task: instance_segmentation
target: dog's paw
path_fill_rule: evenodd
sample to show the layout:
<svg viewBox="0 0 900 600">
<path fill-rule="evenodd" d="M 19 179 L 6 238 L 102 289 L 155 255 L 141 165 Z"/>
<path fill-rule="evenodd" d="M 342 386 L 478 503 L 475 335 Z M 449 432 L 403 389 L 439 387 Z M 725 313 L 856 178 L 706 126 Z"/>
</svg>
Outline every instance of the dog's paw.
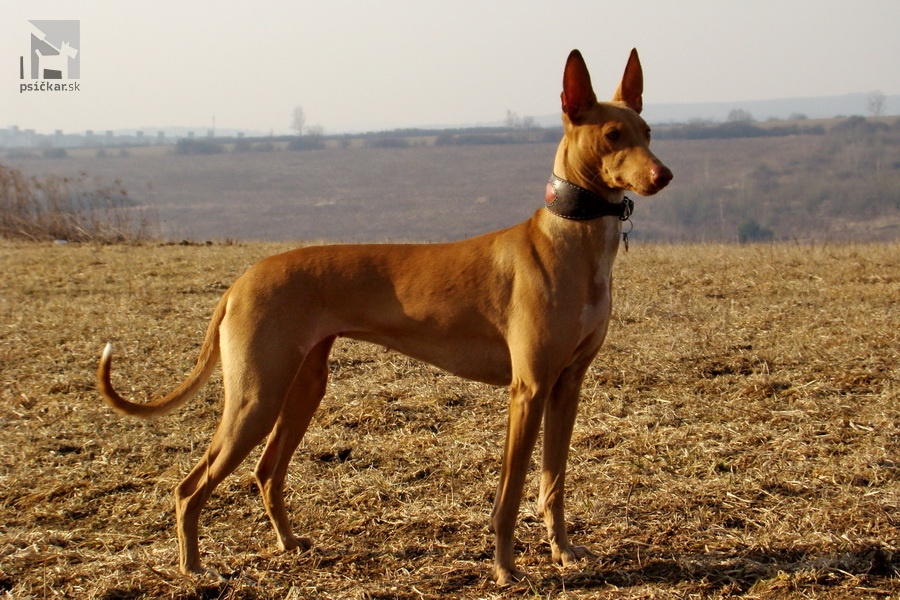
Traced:
<svg viewBox="0 0 900 600">
<path fill-rule="evenodd" d="M 554 561 L 565 566 L 569 566 L 579 561 L 592 560 L 597 556 L 587 548 L 582 546 L 569 545 L 565 547 L 554 547 L 552 553 Z"/>
<path fill-rule="evenodd" d="M 498 586 L 502 588 L 508 587 L 523 580 L 527 577 L 526 573 L 514 567 L 510 568 L 502 568 L 498 566 L 494 566 L 494 577 Z"/>
<path fill-rule="evenodd" d="M 299 537 L 291 535 L 289 538 L 279 539 L 278 544 L 279 550 L 284 551 L 298 550 L 302 552 L 311 548 L 313 544 L 312 539 L 305 537 Z"/>
</svg>

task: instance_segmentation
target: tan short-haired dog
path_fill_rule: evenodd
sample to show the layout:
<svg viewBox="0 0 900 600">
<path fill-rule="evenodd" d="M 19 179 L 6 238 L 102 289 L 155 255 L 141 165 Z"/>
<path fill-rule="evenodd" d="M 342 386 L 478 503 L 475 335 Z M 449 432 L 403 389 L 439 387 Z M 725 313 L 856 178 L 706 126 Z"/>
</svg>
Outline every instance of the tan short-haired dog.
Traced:
<svg viewBox="0 0 900 600">
<path fill-rule="evenodd" d="M 143 405 L 124 400 L 110 385 L 111 347 L 106 345 L 97 376 L 104 400 L 117 412 L 142 417 L 166 414 L 184 403 L 208 380 L 219 358 L 222 362 L 225 398 L 222 419 L 207 451 L 175 491 L 181 571 L 202 572 L 197 542 L 200 511 L 214 490 L 267 435 L 268 439 L 255 473 L 281 549 L 307 548 L 312 542 L 293 533 L 282 497 L 287 466 L 325 392 L 330 348 L 338 336 L 381 344 L 466 378 L 509 387 L 511 397 L 507 435 L 491 522 L 496 538 L 494 575 L 501 586 L 525 576 L 513 564 L 514 531 L 527 469 L 542 421 L 545 435 L 539 499 L 554 559 L 566 564 L 591 555 L 585 548 L 572 545 L 567 535 L 563 502 L 566 461 L 583 378 L 605 337 L 610 318 L 612 268 L 619 244 L 622 220 L 629 218 L 632 204 L 625 191 L 651 196 L 667 185 L 674 176 L 649 149 L 650 129 L 641 117 L 643 78 L 637 53 L 632 51 L 622 81 L 611 102 L 598 103 L 582 55 L 576 50 L 569 55 L 564 74 L 562 100 L 564 132 L 546 191 L 546 204 L 527 221 L 507 229 L 449 244 L 341 245 L 302 248 L 267 258 L 248 269 L 225 293 L 215 309 L 196 365 L 184 383 L 166 397 Z"/>
</svg>

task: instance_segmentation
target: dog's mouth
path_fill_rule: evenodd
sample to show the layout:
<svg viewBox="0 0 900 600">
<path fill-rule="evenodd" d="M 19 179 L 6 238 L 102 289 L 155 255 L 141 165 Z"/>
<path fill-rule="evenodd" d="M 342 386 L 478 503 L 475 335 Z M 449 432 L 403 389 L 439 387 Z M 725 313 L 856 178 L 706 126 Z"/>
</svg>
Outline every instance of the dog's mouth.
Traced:
<svg viewBox="0 0 900 600">
<path fill-rule="evenodd" d="M 655 193 L 663 189 L 671 182 L 674 177 L 674 175 L 670 169 L 661 163 L 651 170 L 653 184 L 655 188 Z"/>
<path fill-rule="evenodd" d="M 654 156 L 648 155 L 645 159 L 635 163 L 629 168 L 611 169 L 609 165 L 603 164 L 602 175 L 603 185 L 611 191 L 620 190 L 626 190 L 644 196 L 651 196 L 656 194 L 666 187 L 674 177 L 672 171 Z"/>
<path fill-rule="evenodd" d="M 672 180 L 674 176 L 671 170 L 663 164 L 658 163 L 649 170 L 649 179 L 641 189 L 634 189 L 635 192 L 643 196 L 650 196 L 654 195 L 666 187 Z"/>
</svg>

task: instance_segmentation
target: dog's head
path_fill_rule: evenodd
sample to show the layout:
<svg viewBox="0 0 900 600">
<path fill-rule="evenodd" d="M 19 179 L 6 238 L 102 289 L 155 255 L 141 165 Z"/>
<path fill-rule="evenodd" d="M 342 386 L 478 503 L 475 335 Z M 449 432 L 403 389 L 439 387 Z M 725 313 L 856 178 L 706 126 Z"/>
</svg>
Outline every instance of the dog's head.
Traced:
<svg viewBox="0 0 900 600">
<path fill-rule="evenodd" d="M 72 59 L 76 58 L 77 54 L 78 54 L 78 50 L 70 46 L 67 41 L 62 43 L 60 50 L 60 54 L 67 56 Z"/>
<path fill-rule="evenodd" d="M 632 50 L 621 82 L 611 102 L 598 102 L 591 83 L 590 75 L 580 52 L 574 49 L 568 57 L 563 80 L 563 91 L 561 95 L 567 159 L 566 170 L 576 183 L 604 197 L 622 189 L 646 196 L 656 194 L 672 180 L 674 174 L 649 150 L 650 128 L 640 115 L 642 108 L 643 74 L 637 51 Z"/>
</svg>

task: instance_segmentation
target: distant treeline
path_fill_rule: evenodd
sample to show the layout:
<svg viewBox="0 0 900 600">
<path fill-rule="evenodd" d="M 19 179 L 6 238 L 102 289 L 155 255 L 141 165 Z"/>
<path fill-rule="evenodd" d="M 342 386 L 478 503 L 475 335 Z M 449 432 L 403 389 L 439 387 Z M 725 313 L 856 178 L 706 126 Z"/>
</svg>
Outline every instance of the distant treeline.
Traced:
<svg viewBox="0 0 900 600">
<path fill-rule="evenodd" d="M 562 137 L 562 127 L 481 127 L 446 129 L 429 129 L 409 128 L 363 133 L 326 135 L 320 132 L 300 136 L 292 135 L 245 138 L 237 137 L 182 138 L 176 142 L 173 152 L 182 155 L 213 155 L 228 152 L 270 152 L 279 150 L 306 151 L 353 147 L 374 148 L 403 148 L 427 145 L 448 146 L 526 144 L 535 143 L 555 143 Z M 890 122 L 855 116 L 834 120 L 828 124 L 797 121 L 760 123 L 751 119 L 731 120 L 726 122 L 694 121 L 684 124 L 666 124 L 654 126 L 653 137 L 657 140 L 701 140 L 779 137 L 803 135 L 808 136 L 824 136 L 832 131 L 851 130 L 872 134 L 890 129 Z M 37 153 L 26 150 L 13 150 L 6 153 L 6 158 L 15 160 L 38 158 L 58 159 L 67 157 L 67 150 L 60 148 L 45 148 Z M 101 148 L 96 152 L 99 159 L 109 155 L 106 148 Z M 119 156 L 128 156 L 128 150 L 123 146 L 119 151 Z"/>
<path fill-rule="evenodd" d="M 238 152 L 266 152 L 284 149 L 291 151 L 323 150 L 329 147 L 347 148 L 354 144 L 366 148 L 403 148 L 427 145 L 447 146 L 452 145 L 491 145 L 552 142 L 558 141 L 562 134 L 562 128 L 528 128 L 483 127 L 448 130 L 401 129 L 360 134 L 331 135 L 313 134 L 298 136 L 283 136 L 260 138 L 234 138 L 181 139 L 175 144 L 174 153 L 185 155 L 213 155 L 229 151 Z"/>
<path fill-rule="evenodd" d="M 898 125 L 900 119 L 895 120 L 892 125 L 890 121 L 869 119 L 860 116 L 834 118 L 827 126 L 821 122 L 806 124 L 799 122 L 776 122 L 760 123 L 750 120 L 740 120 L 721 123 L 706 121 L 693 121 L 686 124 L 658 126 L 654 128 L 653 139 L 733 139 L 806 135 L 821 136 L 830 132 L 853 131 L 866 134 L 874 134 L 880 131 L 885 132 Z"/>
<path fill-rule="evenodd" d="M 252 138 L 181 139 L 176 145 L 175 152 L 179 154 L 215 154 L 227 151 L 227 145 L 233 146 L 233 152 L 261 152 L 278 150 L 282 148 L 293 151 L 321 150 L 330 147 L 346 148 L 355 145 L 367 148 L 402 148 L 433 144 L 438 146 L 497 145 L 531 143 L 555 143 L 562 137 L 562 127 L 545 128 L 475 127 L 454 129 L 423 129 L 409 128 L 359 134 L 284 136 Z M 732 139 L 793 136 L 798 135 L 823 136 L 831 130 L 863 130 L 873 133 L 890 125 L 860 117 L 848 117 L 829 127 L 821 123 L 784 122 L 780 123 L 758 123 L 751 120 L 731 121 L 722 123 L 702 121 L 676 125 L 661 125 L 654 128 L 654 139 Z"/>
<path fill-rule="evenodd" d="M 442 134 L 436 138 L 435 145 L 474 145 L 558 142 L 562 135 L 562 128 L 536 128 L 524 130 L 518 129 L 513 130 L 505 129 L 498 132 L 487 132 L 483 133 L 473 132 L 450 134 Z"/>
<path fill-rule="evenodd" d="M 738 121 L 721 123 L 703 122 L 694 122 L 683 125 L 661 127 L 654 129 L 654 139 L 724 139 L 770 137 L 777 137 L 793 135 L 823 135 L 827 132 L 823 124 L 804 125 L 800 124 L 785 124 L 761 126 L 750 121 Z"/>
</svg>

